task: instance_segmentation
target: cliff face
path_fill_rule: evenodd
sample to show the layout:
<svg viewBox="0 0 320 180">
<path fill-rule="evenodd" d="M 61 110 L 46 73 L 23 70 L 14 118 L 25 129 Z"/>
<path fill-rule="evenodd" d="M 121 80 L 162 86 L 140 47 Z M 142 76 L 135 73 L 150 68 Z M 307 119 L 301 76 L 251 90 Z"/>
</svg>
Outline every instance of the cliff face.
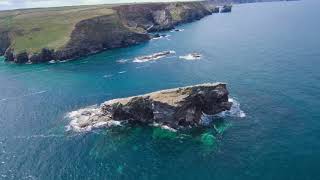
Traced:
<svg viewBox="0 0 320 180">
<path fill-rule="evenodd" d="M 3 55 L 8 47 L 10 46 L 9 32 L 7 31 L 2 31 L 2 33 L 0 29 L 0 55 Z"/>
<path fill-rule="evenodd" d="M 108 16 L 103 16 L 90 19 L 79 22 L 72 33 L 70 40 L 66 46 L 61 50 L 57 51 L 55 54 L 55 59 L 59 60 L 64 59 L 72 59 L 109 49 L 125 47 L 132 45 L 141 43 L 149 40 L 150 38 L 148 34 L 144 32 L 139 32 L 138 30 L 124 26 L 117 15 L 112 15 Z"/>
<path fill-rule="evenodd" d="M 77 111 L 78 113 L 72 115 L 71 129 L 78 131 L 80 131 L 94 127 L 101 127 L 111 125 L 113 121 L 131 123 L 137 123 L 152 124 L 154 123 L 175 129 L 179 129 L 202 126 L 203 125 L 202 118 L 203 113 L 209 115 L 213 115 L 231 109 L 232 103 L 228 101 L 228 91 L 225 84 L 221 83 L 215 83 L 213 84 L 203 84 L 160 91 L 144 95 L 111 100 L 104 103 L 97 109 L 86 109 Z"/>
<path fill-rule="evenodd" d="M 143 29 L 149 32 L 156 31 L 166 30 L 174 28 L 177 25 L 181 23 L 185 23 L 193 21 L 198 20 L 210 14 L 219 12 L 218 8 L 207 2 L 179 2 L 181 3 L 159 4 L 137 5 L 133 5 L 121 6 L 116 8 L 121 18 L 126 25 L 130 27 L 139 28 Z"/>
<path fill-rule="evenodd" d="M 166 30 L 174 28 L 178 24 L 198 20 L 219 10 L 211 4 L 207 2 L 184 2 L 182 3 L 161 3 L 139 4 L 124 5 L 109 7 L 108 15 L 99 15 L 77 22 L 70 33 L 66 38 L 70 39 L 66 43 L 59 46 L 50 47 L 45 44 L 36 50 L 32 47 L 28 49 L 17 50 L 14 37 L 11 42 L 6 34 L 1 36 L 0 51 L 0 55 L 4 54 L 7 61 L 12 61 L 16 63 L 24 63 L 28 62 L 37 63 L 53 60 L 60 60 L 73 59 L 95 53 L 110 49 L 124 47 L 141 43 L 150 40 L 150 36 L 147 32 Z M 19 40 L 23 39 L 25 44 L 31 44 L 27 41 L 38 38 L 36 34 L 43 34 L 40 32 L 34 33 L 30 38 L 20 35 Z M 107 10 L 103 9 L 98 12 L 102 14 Z M 66 21 L 73 17 L 71 13 L 71 17 L 66 17 Z M 53 28 L 52 32 L 50 30 L 46 33 L 55 33 Z M 48 42 L 50 46 L 57 42 Z M 37 30 L 41 31 L 41 28 L 32 28 Z M 50 34 L 44 35 L 50 37 Z M 54 22 L 58 25 L 60 23 Z M 51 23 L 50 21 L 45 23 Z M 96 7 L 94 10 L 97 11 Z"/>
</svg>

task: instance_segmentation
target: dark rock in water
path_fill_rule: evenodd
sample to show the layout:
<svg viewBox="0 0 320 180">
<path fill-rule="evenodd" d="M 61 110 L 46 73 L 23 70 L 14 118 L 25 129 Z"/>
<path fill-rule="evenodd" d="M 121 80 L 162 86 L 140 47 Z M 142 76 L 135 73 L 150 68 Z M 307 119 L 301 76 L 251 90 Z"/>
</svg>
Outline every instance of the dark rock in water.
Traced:
<svg viewBox="0 0 320 180">
<path fill-rule="evenodd" d="M 151 60 L 155 60 L 168 56 L 168 55 L 173 54 L 176 52 L 174 51 L 162 51 L 164 52 L 159 52 L 151 55 L 136 57 L 134 61 L 132 62 L 138 62 L 136 63 L 151 61 Z"/>
<path fill-rule="evenodd" d="M 221 8 L 220 13 L 227 13 L 232 11 L 232 5 L 225 5 Z"/>
<path fill-rule="evenodd" d="M 48 48 L 43 48 L 40 53 L 32 54 L 29 58 L 29 60 L 33 63 L 47 62 L 54 59 L 54 50 L 46 49 Z"/>
<path fill-rule="evenodd" d="M 212 115 L 231 109 L 232 103 L 228 101 L 228 95 L 229 93 L 224 83 L 209 83 L 207 84 L 202 84 L 198 85 L 165 90 L 143 95 L 126 98 L 110 100 L 102 104 L 100 108 L 96 109 L 91 112 L 86 111 L 86 115 L 84 117 L 83 113 L 71 123 L 71 126 L 75 126 L 74 129 L 85 128 L 89 126 L 92 127 L 99 127 L 99 125 L 109 125 L 111 121 L 151 124 L 155 123 L 161 125 L 165 125 L 170 128 L 179 129 L 202 126 L 201 118 L 203 114 Z"/>
<path fill-rule="evenodd" d="M 156 33 L 158 34 L 154 34 L 153 33 L 152 38 L 160 38 L 167 37 L 167 35 L 165 34 L 160 34 Z"/>
<path fill-rule="evenodd" d="M 20 64 L 28 62 L 28 53 L 26 52 L 21 52 L 23 53 L 19 53 L 14 56 L 14 62 Z"/>
<path fill-rule="evenodd" d="M 212 13 L 219 13 L 220 12 L 220 8 L 219 7 L 215 7 L 212 11 Z"/>
<path fill-rule="evenodd" d="M 163 37 L 159 34 L 155 34 L 154 33 L 153 38 L 158 38 Z"/>
<path fill-rule="evenodd" d="M 9 48 L 5 51 L 4 56 L 6 61 L 14 61 L 14 57 L 13 50 L 10 48 Z"/>
</svg>

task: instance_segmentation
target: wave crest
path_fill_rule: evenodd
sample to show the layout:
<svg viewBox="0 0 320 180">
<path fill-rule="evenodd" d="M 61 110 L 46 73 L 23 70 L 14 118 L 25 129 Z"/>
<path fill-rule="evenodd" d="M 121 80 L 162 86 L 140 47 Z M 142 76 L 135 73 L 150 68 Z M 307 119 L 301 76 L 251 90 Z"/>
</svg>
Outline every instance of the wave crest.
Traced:
<svg viewBox="0 0 320 180">
<path fill-rule="evenodd" d="M 202 115 L 200 121 L 201 124 L 205 126 L 209 126 L 216 117 L 222 118 L 229 117 L 241 118 L 245 118 L 246 116 L 245 112 L 240 109 L 240 103 L 234 99 L 230 97 L 228 101 L 233 103 L 231 109 L 227 111 L 222 112 L 215 115 L 208 115 L 204 113 Z"/>
<path fill-rule="evenodd" d="M 90 130 L 106 127 L 117 126 L 121 125 L 121 122 L 112 120 L 107 117 L 103 116 L 103 114 L 101 111 L 99 106 L 95 105 L 84 108 L 74 111 L 68 113 L 65 117 L 71 120 L 69 124 L 66 127 L 66 131 L 85 132 L 92 131 Z"/>
<path fill-rule="evenodd" d="M 225 111 L 218 114 L 217 116 L 222 117 L 233 117 L 242 118 L 246 117 L 246 116 L 245 112 L 241 110 L 240 105 L 240 103 L 234 99 L 233 98 L 229 98 L 229 102 L 232 102 L 233 103 L 231 109 L 229 111 Z"/>
</svg>

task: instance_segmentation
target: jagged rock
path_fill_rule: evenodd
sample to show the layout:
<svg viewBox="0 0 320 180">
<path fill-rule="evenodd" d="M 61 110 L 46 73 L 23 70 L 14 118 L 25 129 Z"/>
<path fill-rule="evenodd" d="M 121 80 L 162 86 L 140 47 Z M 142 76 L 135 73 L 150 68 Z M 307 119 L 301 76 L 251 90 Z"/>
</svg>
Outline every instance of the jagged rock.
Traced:
<svg viewBox="0 0 320 180">
<path fill-rule="evenodd" d="M 213 115 L 231 109 L 232 103 L 228 101 L 228 95 L 229 93 L 224 83 L 209 83 L 207 84 L 203 84 L 159 91 L 139 96 L 111 100 L 104 103 L 97 109 L 91 110 L 80 110 L 81 114 L 76 116 L 77 118 L 72 121 L 71 125 L 77 128 L 95 127 L 98 124 L 108 124 L 112 121 L 132 123 L 139 123 L 150 124 L 155 123 L 176 129 L 202 126 L 201 120 L 202 114 Z"/>
<path fill-rule="evenodd" d="M 51 50 L 47 48 L 43 48 L 40 53 L 36 54 L 33 54 L 29 55 L 29 60 L 33 63 L 47 62 L 54 59 L 55 58 L 54 55 L 54 50 Z"/>
<path fill-rule="evenodd" d="M 10 45 L 10 43 L 9 32 L 7 31 L 1 32 L 2 31 L 0 26 L 0 56 L 1 55 L 3 55 L 6 51 Z"/>
<path fill-rule="evenodd" d="M 14 62 L 19 64 L 26 63 L 28 62 L 29 58 L 28 57 L 28 53 L 26 52 L 20 52 L 22 53 L 15 54 L 14 57 Z"/>
<path fill-rule="evenodd" d="M 228 13 L 232 11 L 232 5 L 225 5 L 221 8 L 220 13 Z"/>
<path fill-rule="evenodd" d="M 8 61 L 14 61 L 14 57 L 13 50 L 11 48 L 7 48 L 4 54 L 5 60 Z"/>
<path fill-rule="evenodd" d="M 219 7 L 215 7 L 212 11 L 212 13 L 219 13 L 220 9 Z"/>
</svg>

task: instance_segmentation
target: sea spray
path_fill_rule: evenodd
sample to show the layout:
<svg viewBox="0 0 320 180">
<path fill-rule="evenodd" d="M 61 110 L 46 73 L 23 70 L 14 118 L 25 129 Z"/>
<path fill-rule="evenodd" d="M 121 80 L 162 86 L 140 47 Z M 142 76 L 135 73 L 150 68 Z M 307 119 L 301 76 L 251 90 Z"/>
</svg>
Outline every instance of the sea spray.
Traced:
<svg viewBox="0 0 320 180">
<path fill-rule="evenodd" d="M 184 60 L 193 61 L 202 59 L 202 55 L 198 53 L 191 53 L 183 56 L 179 56 L 179 58 Z"/>
<path fill-rule="evenodd" d="M 246 113 L 245 112 L 241 110 L 240 105 L 240 103 L 236 100 L 232 98 L 229 98 L 229 102 L 232 102 L 233 104 L 230 110 L 229 111 L 225 111 L 218 114 L 215 116 L 222 117 L 231 117 L 244 118 L 246 117 Z"/>
<path fill-rule="evenodd" d="M 154 126 L 152 135 L 153 139 L 173 139 L 177 138 L 177 133 L 178 132 L 167 129 L 159 127 L 155 127 Z"/>
<path fill-rule="evenodd" d="M 111 120 L 101 121 L 94 121 L 97 119 L 91 117 L 98 117 L 102 115 L 103 113 L 100 108 L 99 106 L 95 105 L 84 108 L 74 111 L 67 113 L 65 117 L 71 120 L 69 124 L 66 126 L 66 130 L 69 131 L 82 132 L 86 132 L 90 131 L 94 129 L 99 129 L 99 128 L 115 126 L 119 126 L 122 124 L 118 121 Z"/>
</svg>

